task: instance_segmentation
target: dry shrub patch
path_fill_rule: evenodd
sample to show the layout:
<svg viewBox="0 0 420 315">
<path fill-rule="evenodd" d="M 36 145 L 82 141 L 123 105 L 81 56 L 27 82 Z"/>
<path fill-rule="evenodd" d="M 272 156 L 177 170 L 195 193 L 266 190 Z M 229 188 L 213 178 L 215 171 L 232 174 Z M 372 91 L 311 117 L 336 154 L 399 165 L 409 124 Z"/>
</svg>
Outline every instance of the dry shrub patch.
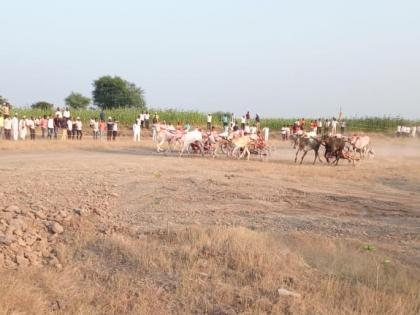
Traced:
<svg viewBox="0 0 420 315">
<path fill-rule="evenodd" d="M 47 268 L 1 272 L 0 293 L 0 314 L 22 313 L 37 314 L 52 312 L 62 314 L 236 314 L 417 314 L 420 309 L 418 277 L 413 270 L 393 262 L 384 267 L 380 250 L 371 253 L 362 250 L 360 244 L 352 241 L 334 240 L 312 234 L 300 233 L 285 235 L 276 235 L 248 230 L 244 228 L 191 227 L 176 231 L 159 231 L 133 238 L 124 234 L 114 234 L 105 236 L 84 230 L 62 254 L 64 265 L 62 272 Z M 278 296 L 278 288 L 285 288 L 293 292 L 299 293 L 302 297 Z M 379 264 L 379 285 L 376 272 Z"/>
</svg>

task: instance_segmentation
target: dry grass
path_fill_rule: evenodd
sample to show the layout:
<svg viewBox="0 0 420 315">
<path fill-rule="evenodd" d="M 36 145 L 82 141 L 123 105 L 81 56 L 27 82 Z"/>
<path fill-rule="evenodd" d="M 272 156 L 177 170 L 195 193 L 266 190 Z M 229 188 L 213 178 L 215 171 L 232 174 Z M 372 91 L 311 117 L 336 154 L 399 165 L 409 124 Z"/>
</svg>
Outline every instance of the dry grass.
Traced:
<svg viewBox="0 0 420 315">
<path fill-rule="evenodd" d="M 395 261 L 383 266 L 381 254 L 362 251 L 359 244 L 342 240 L 336 241 L 303 233 L 288 235 L 275 235 L 252 231 L 244 228 L 193 227 L 174 232 L 159 231 L 136 239 L 119 233 L 109 236 L 101 236 L 82 230 L 71 247 L 61 249 L 60 256 L 66 267 L 60 272 L 52 270 L 27 270 L 2 272 L 0 286 L 0 314 L 38 314 L 52 312 L 66 314 L 233 314 L 411 314 L 417 314 L 420 310 L 420 286 L 417 274 Z M 277 290 L 281 287 L 300 293 L 303 298 L 279 297 Z M 378 285 L 376 275 L 377 263 L 380 264 Z"/>
</svg>

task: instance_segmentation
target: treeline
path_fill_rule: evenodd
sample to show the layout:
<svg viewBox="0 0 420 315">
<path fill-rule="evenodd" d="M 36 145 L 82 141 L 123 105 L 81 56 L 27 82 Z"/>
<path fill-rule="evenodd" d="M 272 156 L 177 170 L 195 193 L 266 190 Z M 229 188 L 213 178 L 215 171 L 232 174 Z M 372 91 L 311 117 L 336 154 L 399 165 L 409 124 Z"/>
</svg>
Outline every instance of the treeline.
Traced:
<svg viewBox="0 0 420 315">
<path fill-rule="evenodd" d="M 89 105 L 102 109 L 110 109 L 123 107 L 126 108 L 135 108 L 138 110 L 146 110 L 146 102 L 144 96 L 144 90 L 133 83 L 116 76 L 103 76 L 98 79 L 93 81 L 92 99 L 77 92 L 71 92 L 64 100 L 64 104 L 71 109 L 76 110 L 88 109 Z M 30 107 L 35 110 L 40 110 L 45 112 L 54 110 L 54 107 L 59 106 L 44 100 L 35 102 Z M 1 96 L 0 97 L 0 106 L 8 103 L 7 99 Z"/>
</svg>

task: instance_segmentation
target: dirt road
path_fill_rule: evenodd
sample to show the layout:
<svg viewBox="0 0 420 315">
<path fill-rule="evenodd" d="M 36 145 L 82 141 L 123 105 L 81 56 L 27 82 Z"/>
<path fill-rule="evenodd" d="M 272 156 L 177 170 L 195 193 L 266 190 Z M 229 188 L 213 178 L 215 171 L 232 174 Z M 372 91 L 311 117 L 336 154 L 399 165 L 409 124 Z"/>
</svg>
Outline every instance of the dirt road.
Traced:
<svg viewBox="0 0 420 315">
<path fill-rule="evenodd" d="M 260 232 L 268 232 L 286 236 L 295 233 L 317 239 L 344 240 L 361 244 L 373 244 L 381 248 L 381 254 L 413 270 L 420 270 L 420 141 L 377 137 L 374 141 L 376 158 L 362 161 L 355 167 L 345 161 L 337 167 L 321 164 L 311 165 L 314 156 L 310 153 L 302 166 L 293 164 L 294 153 L 289 143 L 274 141 L 275 150 L 269 161 L 242 161 L 195 156 L 179 157 L 175 154 L 156 154 L 150 139 L 137 145 L 127 140 L 115 143 L 75 142 L 70 143 L 41 141 L 33 143 L 0 143 L 0 195 L 2 216 L 7 214 L 0 223 L 0 234 L 6 232 L 11 223 L 3 220 L 14 220 L 6 208 L 12 205 L 23 215 L 39 208 L 46 213 L 48 222 L 61 221 L 66 231 L 63 237 L 56 233 L 45 240 L 46 249 L 38 251 L 43 263 L 53 263 L 61 268 L 59 245 L 68 244 L 88 227 L 101 235 L 115 232 L 138 237 L 173 231 L 179 231 L 191 226 L 216 227 L 243 227 Z M 31 257 L 17 247 L 4 251 L 8 256 L 4 266 L 14 269 Z M 77 219 L 82 216 L 79 209 L 86 209 L 89 213 L 98 214 L 87 221 Z M 66 260 L 69 267 L 77 260 L 79 256 Z M 28 241 L 19 239 L 24 249 L 28 247 Z M 76 210 L 79 214 L 70 218 Z"/>
<path fill-rule="evenodd" d="M 152 231 L 158 228 L 175 228 L 193 224 L 216 224 L 232 226 L 245 226 L 253 229 L 275 231 L 305 230 L 337 237 L 348 237 L 366 240 L 398 244 L 400 254 L 413 263 L 420 263 L 420 143 L 416 141 L 399 142 L 395 140 L 380 138 L 375 141 L 376 159 L 359 162 L 356 168 L 344 161 L 337 168 L 319 164 L 311 165 L 312 157 L 310 153 L 305 164 L 297 167 L 293 162 L 293 151 L 288 143 L 274 142 L 275 150 L 269 162 L 201 158 L 196 156 L 180 158 L 173 154 L 156 154 L 149 140 L 138 146 L 126 141 L 113 145 L 89 143 L 65 145 L 61 143 L 39 143 L 37 147 L 29 149 L 21 142 L 15 150 L 4 150 L 0 157 L 2 178 L 1 191 L 11 193 L 2 195 L 5 203 L 18 187 L 42 199 L 54 194 L 54 186 L 60 186 L 60 192 L 70 204 L 83 204 L 83 197 L 64 191 L 68 188 L 88 191 L 94 185 L 100 187 L 103 182 L 111 184 L 113 193 L 118 194 L 112 212 L 119 221 L 144 231 Z M 49 184 L 49 189 L 37 191 L 38 184 Z"/>
</svg>

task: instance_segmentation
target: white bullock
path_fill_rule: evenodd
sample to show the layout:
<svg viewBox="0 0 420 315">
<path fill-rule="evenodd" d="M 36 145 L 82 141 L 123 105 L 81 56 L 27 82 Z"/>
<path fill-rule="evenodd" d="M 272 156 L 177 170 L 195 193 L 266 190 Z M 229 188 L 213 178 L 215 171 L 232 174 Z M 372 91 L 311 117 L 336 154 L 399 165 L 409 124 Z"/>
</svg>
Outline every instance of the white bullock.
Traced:
<svg viewBox="0 0 420 315">
<path fill-rule="evenodd" d="M 361 136 L 353 135 L 350 139 L 350 143 L 353 147 L 353 151 L 358 153 L 360 154 L 360 158 L 364 158 L 366 153 L 373 155 L 374 155 L 374 151 L 370 147 L 370 137 L 368 136 Z"/>
<path fill-rule="evenodd" d="M 183 135 L 181 139 L 182 147 L 180 154 L 181 157 L 186 149 L 188 152 L 188 150 L 191 144 L 195 144 L 199 146 L 201 153 L 204 154 L 203 149 L 203 136 L 201 132 L 199 130 L 195 129 L 195 130 L 188 132 Z"/>
</svg>

